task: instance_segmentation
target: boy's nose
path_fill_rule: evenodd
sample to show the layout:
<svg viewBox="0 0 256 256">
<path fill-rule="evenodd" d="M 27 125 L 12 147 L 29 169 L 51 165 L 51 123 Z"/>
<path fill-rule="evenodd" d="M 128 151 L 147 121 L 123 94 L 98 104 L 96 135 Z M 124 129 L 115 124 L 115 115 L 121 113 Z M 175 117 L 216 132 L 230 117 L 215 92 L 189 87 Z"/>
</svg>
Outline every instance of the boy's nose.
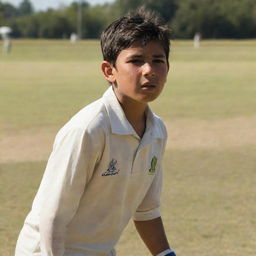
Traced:
<svg viewBox="0 0 256 256">
<path fill-rule="evenodd" d="M 143 75 L 151 77 L 154 77 L 156 75 L 154 70 L 151 64 L 149 63 L 145 63 L 143 66 Z"/>
</svg>

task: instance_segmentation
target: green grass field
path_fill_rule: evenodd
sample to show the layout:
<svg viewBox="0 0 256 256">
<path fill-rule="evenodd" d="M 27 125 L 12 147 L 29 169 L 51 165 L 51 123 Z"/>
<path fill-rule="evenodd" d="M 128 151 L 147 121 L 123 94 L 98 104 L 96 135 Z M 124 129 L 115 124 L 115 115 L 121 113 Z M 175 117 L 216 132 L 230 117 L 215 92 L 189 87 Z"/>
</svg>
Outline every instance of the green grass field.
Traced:
<svg viewBox="0 0 256 256">
<path fill-rule="evenodd" d="M 169 134 L 169 138 L 164 163 L 165 169 L 164 188 L 162 202 L 162 213 L 167 233 L 172 245 L 180 256 L 196 255 L 205 256 L 256 256 L 256 132 L 256 99 L 255 73 L 256 67 L 256 40 L 246 41 L 203 41 L 200 49 L 194 49 L 191 41 L 173 41 L 170 59 L 171 67 L 167 84 L 161 96 L 150 106 L 165 120 Z M 55 133 L 72 115 L 85 105 L 101 96 L 107 87 L 99 69 L 101 58 L 99 41 L 83 41 L 73 45 L 66 41 L 37 41 L 23 40 L 13 42 L 13 51 L 8 55 L 0 53 L 0 208 L 0 256 L 12 256 L 18 234 L 29 209 L 43 173 L 47 158 L 50 152 Z M 138 237 L 131 222 L 120 239 L 117 249 L 120 256 L 143 256 L 150 255 Z"/>
</svg>

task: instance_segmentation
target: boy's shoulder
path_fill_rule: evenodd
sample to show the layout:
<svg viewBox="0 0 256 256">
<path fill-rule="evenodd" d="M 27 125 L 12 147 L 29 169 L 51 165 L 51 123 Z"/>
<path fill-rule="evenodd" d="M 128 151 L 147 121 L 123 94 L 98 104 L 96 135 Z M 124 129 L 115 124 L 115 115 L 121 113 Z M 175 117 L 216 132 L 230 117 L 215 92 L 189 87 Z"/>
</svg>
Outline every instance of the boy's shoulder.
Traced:
<svg viewBox="0 0 256 256">
<path fill-rule="evenodd" d="M 89 104 L 84 107 L 78 112 L 67 122 L 66 126 L 71 127 L 85 129 L 87 128 L 94 123 L 100 125 L 104 118 L 104 105 L 103 98 L 101 98 Z"/>
<path fill-rule="evenodd" d="M 77 133 L 77 137 L 78 136 L 84 137 L 87 133 L 91 137 L 96 137 L 102 133 L 108 125 L 106 112 L 105 109 L 103 98 L 101 98 L 89 104 L 84 107 L 73 116 L 59 131 L 57 135 L 57 137 L 62 137 L 67 135 L 68 134 L 73 133 Z"/>
<path fill-rule="evenodd" d="M 86 145 L 90 148 L 91 152 L 99 152 L 103 144 L 106 131 L 108 125 L 106 112 L 104 109 L 104 104 L 102 98 L 101 98 L 88 105 L 83 108 L 70 119 L 58 132 L 55 138 L 53 146 L 53 151 L 56 151 L 61 148 L 65 151 L 70 152 L 79 152 Z"/>
<path fill-rule="evenodd" d="M 154 120 L 155 120 L 155 124 L 157 128 L 156 131 L 159 132 L 164 136 L 161 136 L 165 139 L 167 139 L 168 136 L 167 131 L 165 124 L 161 118 L 156 114 L 153 112 L 152 112 Z"/>
<path fill-rule="evenodd" d="M 70 132 L 79 131 L 79 133 L 84 133 L 96 135 L 100 132 L 108 131 L 111 127 L 111 113 L 110 109 L 115 113 L 115 107 L 113 107 L 115 101 L 113 92 L 110 87 L 102 96 L 102 97 L 85 106 L 79 111 L 60 129 L 59 134 L 65 134 Z"/>
<path fill-rule="evenodd" d="M 89 104 L 83 108 L 72 117 L 61 129 L 58 134 L 61 137 L 65 136 L 69 133 L 77 133 L 77 136 L 81 136 L 88 135 L 91 137 L 101 137 L 108 133 L 127 134 L 131 134 L 131 126 L 128 122 L 122 109 L 115 96 L 114 92 L 109 88 L 103 95 L 101 98 Z M 151 125 L 156 136 L 162 138 L 167 138 L 167 134 L 166 129 L 164 123 L 159 116 L 154 113 L 150 110 L 150 115 L 152 120 Z"/>
</svg>

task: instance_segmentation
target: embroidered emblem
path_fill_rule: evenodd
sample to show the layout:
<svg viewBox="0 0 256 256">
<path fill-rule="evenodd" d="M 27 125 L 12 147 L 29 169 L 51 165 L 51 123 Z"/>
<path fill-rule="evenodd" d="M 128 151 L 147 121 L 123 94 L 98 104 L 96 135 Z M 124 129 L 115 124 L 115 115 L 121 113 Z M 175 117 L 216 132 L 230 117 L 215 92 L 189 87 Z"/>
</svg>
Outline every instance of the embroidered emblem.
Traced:
<svg viewBox="0 0 256 256">
<path fill-rule="evenodd" d="M 117 162 L 118 161 L 114 159 L 113 158 L 109 164 L 107 171 L 102 174 L 102 176 L 112 176 L 118 174 L 120 170 L 118 170 L 116 166 Z"/>
<path fill-rule="evenodd" d="M 149 174 L 151 174 L 151 175 L 155 173 L 156 170 L 157 158 L 158 157 L 154 156 L 151 161 L 151 166 L 149 170 Z"/>
</svg>

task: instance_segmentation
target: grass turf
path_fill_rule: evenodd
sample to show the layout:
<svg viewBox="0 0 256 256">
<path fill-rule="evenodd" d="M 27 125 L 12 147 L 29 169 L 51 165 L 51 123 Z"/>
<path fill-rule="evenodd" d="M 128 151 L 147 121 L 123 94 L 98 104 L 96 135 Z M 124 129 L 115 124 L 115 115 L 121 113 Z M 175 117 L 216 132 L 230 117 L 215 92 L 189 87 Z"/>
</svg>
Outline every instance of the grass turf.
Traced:
<svg viewBox="0 0 256 256">
<path fill-rule="evenodd" d="M 174 148 L 167 150 L 165 158 L 165 182 L 162 211 L 168 235 L 173 246 L 180 255 L 222 256 L 254 256 L 256 251 L 255 192 L 255 141 L 248 145 L 220 148 L 190 148 L 186 149 Z M 66 41 L 22 41 L 13 42 L 13 52 L 9 55 L 0 55 L 0 140 L 11 134 L 18 134 L 44 127 L 46 129 L 59 128 L 79 109 L 101 95 L 107 86 L 100 73 L 99 41 L 83 41 L 73 45 Z M 182 119 L 197 120 L 222 120 L 243 117 L 249 118 L 255 115 L 256 103 L 255 96 L 256 41 L 203 41 L 200 49 L 193 49 L 191 41 L 176 41 L 172 42 L 171 68 L 166 88 L 158 100 L 152 104 L 153 109 L 168 122 Z M 0 163 L 0 255 L 8 256 L 12 255 L 19 230 L 30 207 L 44 169 L 45 161 L 37 162 L 27 162 L 25 158 L 23 162 L 12 162 Z M 149 254 L 140 241 L 131 223 L 125 231 L 117 248 L 120 255 L 132 256 L 136 250 L 136 255 L 144 256 Z"/>
<path fill-rule="evenodd" d="M 224 150 L 167 150 L 164 164 L 165 172 L 162 211 L 167 233 L 173 246 L 179 255 L 226 256 L 253 256 L 256 250 L 255 240 L 256 236 L 255 231 L 256 227 L 255 216 L 256 212 L 255 203 L 256 198 L 255 193 L 255 147 Z M 0 186 L 1 204 L 0 209 L 1 213 L 0 220 L 0 255 L 11 256 L 13 252 L 18 233 L 29 210 L 44 170 L 45 162 L 34 163 L 27 162 L 23 163 L 0 164 Z M 136 255 L 144 256 L 149 254 L 137 235 L 132 222 L 126 229 L 117 247 L 118 254 L 132 256 L 136 250 Z"/>
</svg>

